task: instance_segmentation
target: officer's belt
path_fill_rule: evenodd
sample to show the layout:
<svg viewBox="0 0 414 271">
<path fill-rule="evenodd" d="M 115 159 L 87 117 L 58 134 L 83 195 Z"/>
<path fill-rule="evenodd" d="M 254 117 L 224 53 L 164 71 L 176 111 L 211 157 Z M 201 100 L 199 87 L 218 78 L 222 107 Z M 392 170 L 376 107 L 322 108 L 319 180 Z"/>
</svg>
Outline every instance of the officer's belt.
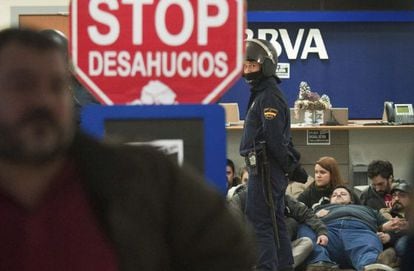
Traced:
<svg viewBox="0 0 414 271">
<path fill-rule="evenodd" d="M 260 144 L 256 144 L 255 147 L 247 148 L 241 151 L 240 154 L 241 156 L 245 157 L 252 153 L 253 152 L 259 153 L 263 151 L 263 146 Z"/>
</svg>

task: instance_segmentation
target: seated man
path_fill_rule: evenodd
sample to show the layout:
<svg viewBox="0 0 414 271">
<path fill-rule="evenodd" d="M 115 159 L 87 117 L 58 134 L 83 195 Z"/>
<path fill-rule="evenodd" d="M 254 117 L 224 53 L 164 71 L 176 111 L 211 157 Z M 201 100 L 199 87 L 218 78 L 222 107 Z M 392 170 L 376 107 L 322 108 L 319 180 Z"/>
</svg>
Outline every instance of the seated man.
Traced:
<svg viewBox="0 0 414 271">
<path fill-rule="evenodd" d="M 249 175 L 247 166 L 245 166 L 240 169 L 239 176 L 240 183 L 238 185 L 234 186 L 231 187 L 227 192 L 227 199 L 230 200 L 235 194 L 244 189 L 247 189 L 247 186 Z"/>
<path fill-rule="evenodd" d="M 410 205 L 410 195 L 412 191 L 412 186 L 409 182 L 401 180 L 398 184 L 394 185 L 391 191 L 392 197 L 392 202 L 390 208 L 384 208 L 380 210 L 383 215 L 394 223 L 397 229 L 392 232 L 387 233 L 379 232 L 378 235 L 382 241 L 389 248 L 383 252 L 388 252 L 387 254 L 389 259 L 383 259 L 390 261 L 390 265 L 395 265 L 395 254 L 399 257 L 403 256 L 407 241 L 408 237 L 407 233 L 408 233 L 409 224 L 406 218 L 406 213 L 407 209 Z"/>
<path fill-rule="evenodd" d="M 227 190 L 228 190 L 232 187 L 236 186 L 240 184 L 240 181 L 239 177 L 236 176 L 235 170 L 235 166 L 234 162 L 230 159 L 227 159 L 226 164 L 226 168 L 227 186 Z"/>
<path fill-rule="evenodd" d="M 314 250 L 308 259 L 307 271 L 317 270 L 319 271 L 332 270 L 338 268 L 337 263 L 342 268 L 354 268 L 358 270 L 363 270 L 366 265 L 376 263 L 378 256 L 382 251 L 383 247 L 381 242 L 376 233 L 379 229 L 386 230 L 393 230 L 391 223 L 387 222 L 386 218 L 378 212 L 366 206 L 352 204 L 351 191 L 345 186 L 339 186 L 334 189 L 330 199 L 330 204 L 323 205 L 316 209 L 316 215 L 321 218 L 328 228 L 328 237 L 329 241 L 327 245 L 320 244 L 319 238 L 317 239 L 313 231 L 302 228 L 299 236 L 306 236 L 310 238 L 314 241 Z"/>
<path fill-rule="evenodd" d="M 361 204 L 368 206 L 374 209 L 379 210 L 382 208 L 390 207 L 392 197 L 390 193 L 392 183 L 394 178 L 393 173 L 393 168 L 392 164 L 388 161 L 378 160 L 373 160 L 368 166 L 368 172 L 367 170 L 368 177 L 371 181 L 371 185 L 364 191 L 362 193 L 360 197 Z"/>
</svg>

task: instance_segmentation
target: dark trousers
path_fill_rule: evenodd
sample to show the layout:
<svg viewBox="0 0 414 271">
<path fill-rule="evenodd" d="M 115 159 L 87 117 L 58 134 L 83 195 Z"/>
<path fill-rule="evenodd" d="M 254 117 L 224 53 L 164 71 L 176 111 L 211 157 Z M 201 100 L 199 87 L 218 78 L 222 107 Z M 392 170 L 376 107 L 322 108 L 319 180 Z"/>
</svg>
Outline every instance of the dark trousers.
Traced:
<svg viewBox="0 0 414 271">
<path fill-rule="evenodd" d="M 284 213 L 285 206 L 284 201 L 284 197 L 287 185 L 287 180 L 283 173 L 279 170 L 274 168 L 270 168 L 271 192 L 274 203 L 278 233 L 279 243 L 279 248 L 275 242 L 274 229 L 272 222 L 271 210 L 267 196 L 268 187 L 265 183 L 260 166 L 257 174 L 249 169 L 249 176 L 248 189 L 246 203 L 246 214 L 248 219 L 252 224 L 256 234 L 256 238 L 258 246 L 258 258 L 256 270 L 276 271 L 289 267 L 293 265 L 293 259 L 290 239 L 287 230 L 285 222 Z"/>
</svg>

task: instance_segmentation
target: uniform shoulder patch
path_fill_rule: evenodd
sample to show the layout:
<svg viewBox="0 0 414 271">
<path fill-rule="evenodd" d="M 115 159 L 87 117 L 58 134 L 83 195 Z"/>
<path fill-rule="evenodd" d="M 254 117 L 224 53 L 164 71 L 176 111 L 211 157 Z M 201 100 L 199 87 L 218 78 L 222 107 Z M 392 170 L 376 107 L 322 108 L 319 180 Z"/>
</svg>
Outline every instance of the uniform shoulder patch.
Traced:
<svg viewBox="0 0 414 271">
<path fill-rule="evenodd" d="M 264 117 L 265 119 L 270 120 L 275 119 L 278 114 L 278 110 L 274 108 L 268 107 L 266 108 L 264 108 L 264 113 L 263 111 Z"/>
</svg>

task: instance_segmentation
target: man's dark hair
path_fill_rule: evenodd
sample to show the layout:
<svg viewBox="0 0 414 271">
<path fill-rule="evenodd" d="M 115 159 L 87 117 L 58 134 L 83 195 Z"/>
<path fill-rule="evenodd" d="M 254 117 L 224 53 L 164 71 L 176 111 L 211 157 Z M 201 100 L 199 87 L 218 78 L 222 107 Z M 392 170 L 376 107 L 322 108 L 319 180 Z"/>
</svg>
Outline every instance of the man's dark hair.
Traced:
<svg viewBox="0 0 414 271">
<path fill-rule="evenodd" d="M 373 160 L 368 166 L 368 168 L 367 173 L 369 178 L 371 179 L 379 175 L 384 178 L 388 179 L 393 176 L 393 168 L 392 164 L 388 161 L 382 160 Z"/>
<path fill-rule="evenodd" d="M 235 172 L 235 167 L 234 163 L 231 159 L 227 159 L 226 165 L 229 166 L 232 170 L 234 174 Z"/>
<path fill-rule="evenodd" d="M 0 51 L 7 45 L 11 43 L 16 43 L 38 50 L 42 51 L 53 50 L 59 50 L 64 54 L 62 55 L 67 61 L 66 54 L 66 49 L 62 47 L 62 45 L 58 43 L 47 35 L 37 31 L 29 29 L 10 28 L 0 31 Z"/>
<path fill-rule="evenodd" d="M 331 197 L 333 193 L 336 189 L 341 188 L 345 189 L 349 194 L 350 195 L 351 203 L 354 204 L 360 205 L 361 203 L 360 199 L 358 197 L 355 193 L 353 189 L 353 188 L 350 187 L 346 185 L 339 185 L 335 187 L 334 188 L 330 196 Z"/>
</svg>

